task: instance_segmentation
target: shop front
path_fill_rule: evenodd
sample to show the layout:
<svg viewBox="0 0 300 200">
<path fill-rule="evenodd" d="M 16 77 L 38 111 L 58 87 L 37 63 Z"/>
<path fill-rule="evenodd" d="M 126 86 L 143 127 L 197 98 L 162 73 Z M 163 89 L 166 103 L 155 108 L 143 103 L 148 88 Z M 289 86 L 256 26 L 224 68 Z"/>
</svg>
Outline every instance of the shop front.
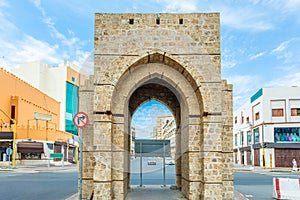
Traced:
<svg viewBox="0 0 300 200">
<path fill-rule="evenodd" d="M 9 131 L 1 131 L 0 134 L 0 161 L 1 161 L 5 162 L 9 160 L 8 155 L 6 153 L 7 148 L 12 148 L 13 144 L 12 146 L 13 138 L 13 132 Z"/>
<path fill-rule="evenodd" d="M 42 155 L 44 152 L 44 147 L 42 142 L 18 142 L 17 145 L 17 152 L 19 156 L 19 160 L 40 160 L 42 159 Z"/>
</svg>

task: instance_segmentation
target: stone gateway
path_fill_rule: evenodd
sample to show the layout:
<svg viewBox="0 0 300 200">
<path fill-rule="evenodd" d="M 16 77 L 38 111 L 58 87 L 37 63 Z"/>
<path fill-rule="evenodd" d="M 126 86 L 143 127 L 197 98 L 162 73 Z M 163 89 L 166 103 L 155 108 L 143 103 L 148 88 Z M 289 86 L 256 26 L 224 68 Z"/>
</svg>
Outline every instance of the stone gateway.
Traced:
<svg viewBox="0 0 300 200">
<path fill-rule="evenodd" d="M 233 157 L 232 136 L 232 85 L 221 79 L 220 28 L 220 13 L 162 14 L 106 14 L 96 13 L 95 18 L 94 43 L 94 75 L 88 79 L 80 89 L 80 110 L 88 113 L 90 120 L 88 125 L 83 131 L 83 198 L 85 199 L 93 193 L 93 199 L 113 199 L 120 200 L 125 199 L 130 187 L 130 147 L 131 119 L 135 111 L 144 103 L 150 100 L 156 100 L 167 106 L 174 116 L 176 123 L 176 184 L 186 198 L 195 200 L 200 199 L 233 199 Z"/>
</svg>

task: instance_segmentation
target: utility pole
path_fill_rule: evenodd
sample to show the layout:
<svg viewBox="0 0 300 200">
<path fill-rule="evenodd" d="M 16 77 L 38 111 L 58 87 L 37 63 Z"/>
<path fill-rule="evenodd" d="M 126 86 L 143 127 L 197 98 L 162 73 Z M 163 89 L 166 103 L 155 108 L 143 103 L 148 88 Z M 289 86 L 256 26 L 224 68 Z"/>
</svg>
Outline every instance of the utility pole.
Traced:
<svg viewBox="0 0 300 200">
<path fill-rule="evenodd" d="M 264 121 L 262 124 L 262 146 L 261 144 L 262 148 L 263 162 L 263 167 L 265 170 L 266 166 L 266 162 L 265 149 L 265 145 L 266 145 L 264 141 Z"/>
</svg>

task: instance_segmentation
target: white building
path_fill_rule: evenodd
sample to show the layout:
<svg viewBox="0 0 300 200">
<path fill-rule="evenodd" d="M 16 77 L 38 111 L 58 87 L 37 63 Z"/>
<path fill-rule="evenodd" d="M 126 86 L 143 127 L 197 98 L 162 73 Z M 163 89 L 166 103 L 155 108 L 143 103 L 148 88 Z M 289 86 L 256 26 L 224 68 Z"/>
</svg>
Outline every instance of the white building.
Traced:
<svg viewBox="0 0 300 200">
<path fill-rule="evenodd" d="M 250 98 L 248 102 L 235 111 L 233 116 L 234 122 L 233 122 L 235 161 L 236 163 L 248 165 L 252 165 L 270 168 L 279 167 L 292 167 L 292 159 L 295 158 L 299 164 L 300 162 L 300 87 L 287 87 L 283 88 L 262 88 Z"/>
<path fill-rule="evenodd" d="M 80 74 L 80 70 L 79 67 L 69 62 L 65 62 L 60 64 L 56 67 L 46 64 L 40 61 L 30 62 L 21 64 L 18 68 L 14 69 L 13 73 L 23 80 L 30 84 L 36 88 L 60 102 L 60 116 L 61 116 L 59 129 L 65 131 L 72 133 L 77 135 L 77 129 L 73 125 L 73 119 L 74 115 L 78 112 L 78 99 L 79 85 L 84 80 L 84 76 Z"/>
<path fill-rule="evenodd" d="M 176 124 L 175 120 L 173 116 L 160 116 L 157 118 L 157 122 L 156 133 L 151 135 L 152 139 L 170 140 L 171 155 L 174 159 L 175 158 L 175 154 L 176 138 L 175 139 Z M 156 138 L 153 138 L 154 137 Z"/>
</svg>

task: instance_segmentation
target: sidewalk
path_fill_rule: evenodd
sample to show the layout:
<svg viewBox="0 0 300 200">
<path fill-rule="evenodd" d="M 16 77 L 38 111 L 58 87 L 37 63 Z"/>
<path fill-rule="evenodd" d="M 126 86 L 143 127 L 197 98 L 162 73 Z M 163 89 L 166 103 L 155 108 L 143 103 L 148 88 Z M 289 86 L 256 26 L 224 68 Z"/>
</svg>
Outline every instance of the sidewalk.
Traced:
<svg viewBox="0 0 300 200">
<path fill-rule="evenodd" d="M 270 169 L 268 168 L 264 169 L 263 167 L 255 166 L 254 167 L 249 165 L 243 165 L 235 164 L 234 169 L 236 171 L 244 171 L 261 172 L 273 172 L 290 173 L 299 173 L 300 175 L 300 171 L 299 170 L 297 171 L 292 171 L 292 168 L 276 168 Z"/>
<path fill-rule="evenodd" d="M 11 171 L 16 172 L 31 172 L 48 171 L 53 171 L 70 170 L 77 170 L 77 168 L 76 164 L 69 163 L 65 162 L 64 165 L 64 166 L 59 165 L 61 164 L 51 165 L 48 167 L 48 165 L 29 166 L 21 165 L 17 165 L 16 168 L 12 168 L 5 166 L 1 166 L 0 168 L 0 172 L 3 171 L 7 171 L 7 172 Z"/>
</svg>

